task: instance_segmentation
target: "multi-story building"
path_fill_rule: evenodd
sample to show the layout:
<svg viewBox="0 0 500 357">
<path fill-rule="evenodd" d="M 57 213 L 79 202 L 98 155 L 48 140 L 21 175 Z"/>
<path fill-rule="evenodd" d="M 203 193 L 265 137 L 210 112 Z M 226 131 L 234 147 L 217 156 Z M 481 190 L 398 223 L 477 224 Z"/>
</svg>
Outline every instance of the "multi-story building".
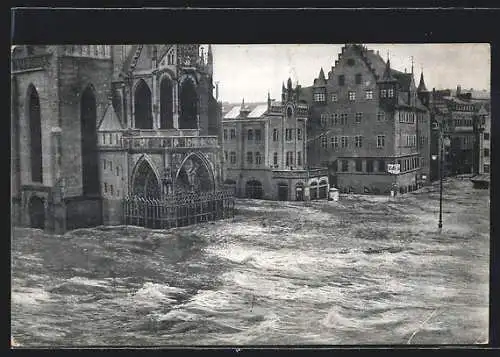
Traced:
<svg viewBox="0 0 500 357">
<path fill-rule="evenodd" d="M 169 194 L 187 191 L 211 191 L 217 188 L 221 178 L 220 126 L 221 117 L 220 106 L 212 95 L 212 79 L 213 59 L 210 46 L 206 55 L 198 45 L 112 45 L 16 46 L 12 53 L 12 190 L 14 223 L 60 231 L 80 227 L 122 222 L 121 199 L 131 194 L 149 198 L 160 198 Z"/>
<path fill-rule="evenodd" d="M 233 187 L 237 196 L 252 198 L 260 198 L 276 200 L 304 200 L 322 198 L 327 198 L 329 185 L 326 168 L 310 169 L 307 164 L 307 134 L 308 106 L 305 101 L 301 99 L 301 90 L 300 86 L 293 88 L 290 78 L 286 88 L 283 84 L 281 102 L 273 101 L 268 95 L 268 103 L 263 105 L 257 105 L 251 108 L 243 102 L 241 106 L 235 106 L 222 118 L 223 129 L 224 173 L 225 183 Z"/>
<path fill-rule="evenodd" d="M 308 156 L 311 164 L 328 166 L 330 182 L 344 192 L 371 193 L 388 193 L 395 189 L 402 193 L 414 190 L 429 180 L 430 142 L 430 124 L 428 111 L 418 98 L 412 69 L 410 73 L 405 73 L 392 69 L 388 59 L 386 63 L 379 54 L 361 45 L 350 44 L 344 46 L 327 77 L 322 68 L 312 87 L 306 89 L 313 92 L 309 99 L 311 107 L 311 116 L 308 129 Z M 395 171 L 388 170 L 388 165 L 394 165 Z"/>
<path fill-rule="evenodd" d="M 483 94 L 481 98 L 473 98 L 473 92 L 462 92 L 459 85 L 455 92 L 449 89 L 441 90 L 434 90 L 430 94 L 429 107 L 431 115 L 431 120 L 435 126 L 432 135 L 431 151 L 435 155 L 439 154 L 439 137 L 441 129 L 443 137 L 448 138 L 450 143 L 449 147 L 444 148 L 444 163 L 443 172 L 445 176 L 461 174 L 478 174 L 484 171 L 483 161 L 488 160 L 490 154 L 489 147 L 489 124 L 490 120 L 489 109 L 489 100 Z M 438 162 L 433 162 L 431 177 L 436 180 L 439 176 L 438 167 Z M 486 150 L 483 145 L 487 145 Z"/>
</svg>

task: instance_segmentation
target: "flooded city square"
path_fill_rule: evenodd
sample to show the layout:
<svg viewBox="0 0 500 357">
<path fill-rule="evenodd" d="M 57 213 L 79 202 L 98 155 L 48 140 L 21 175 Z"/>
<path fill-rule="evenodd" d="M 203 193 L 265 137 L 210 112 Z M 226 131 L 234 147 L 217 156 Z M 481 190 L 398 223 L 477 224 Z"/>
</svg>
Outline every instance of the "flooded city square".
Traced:
<svg viewBox="0 0 500 357">
<path fill-rule="evenodd" d="M 450 178 L 443 183 L 443 230 L 438 232 L 439 184 L 397 197 L 342 194 L 339 201 L 284 202 L 244 199 L 236 200 L 237 213 L 234 218 L 168 230 L 153 230 L 131 226 L 103 227 L 70 231 L 63 235 L 45 234 L 39 229 L 13 227 L 11 250 L 12 263 L 11 310 L 12 336 L 19 345 L 27 347 L 229 345 L 457 344 L 487 343 L 489 320 L 490 191 L 473 189 L 470 181 Z"/>
</svg>

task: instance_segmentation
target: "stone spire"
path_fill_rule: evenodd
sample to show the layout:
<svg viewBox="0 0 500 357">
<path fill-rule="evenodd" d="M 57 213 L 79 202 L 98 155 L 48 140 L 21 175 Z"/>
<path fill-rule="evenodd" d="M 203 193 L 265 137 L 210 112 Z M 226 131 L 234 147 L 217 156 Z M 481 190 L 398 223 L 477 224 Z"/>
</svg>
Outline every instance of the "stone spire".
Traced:
<svg viewBox="0 0 500 357">
<path fill-rule="evenodd" d="M 417 92 L 427 92 L 427 89 L 424 80 L 423 70 L 421 73 L 419 84 L 417 90 Z"/>
</svg>

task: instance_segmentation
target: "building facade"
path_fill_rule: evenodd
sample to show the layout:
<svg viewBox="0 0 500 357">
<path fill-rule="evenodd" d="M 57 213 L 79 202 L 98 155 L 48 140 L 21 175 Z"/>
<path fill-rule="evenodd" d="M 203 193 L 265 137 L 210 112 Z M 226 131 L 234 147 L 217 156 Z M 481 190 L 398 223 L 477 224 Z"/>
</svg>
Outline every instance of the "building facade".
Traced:
<svg viewBox="0 0 500 357">
<path fill-rule="evenodd" d="M 286 88 L 283 84 L 281 102 L 277 102 L 268 98 L 268 103 L 251 108 L 243 102 L 241 106 L 234 107 L 223 117 L 224 179 L 226 184 L 232 186 L 238 197 L 259 198 L 274 200 L 305 200 L 323 198 L 327 198 L 329 186 L 326 168 L 312 169 L 308 167 L 307 146 L 307 125 L 309 109 L 305 101 L 300 99 L 301 86 L 293 87 L 289 78 Z"/>
<path fill-rule="evenodd" d="M 222 169 L 220 143 L 221 115 L 220 106 L 212 95 L 212 78 L 213 60 L 210 46 L 206 55 L 199 45 L 111 45 L 15 46 L 12 53 L 12 190 L 14 223 L 62 232 L 68 229 L 106 224 L 119 224 L 122 218 L 121 199 L 131 195 L 154 198 L 185 191 L 214 191 L 220 184 Z"/>
<path fill-rule="evenodd" d="M 413 72 L 405 73 L 392 69 L 388 59 L 386 63 L 379 54 L 361 45 L 351 44 L 345 45 L 327 76 L 321 70 L 312 87 L 306 88 L 310 93 L 308 100 L 311 107 L 311 114 L 308 130 L 308 157 L 312 165 L 328 166 L 330 183 L 338 187 L 341 192 L 387 194 L 394 190 L 404 193 L 413 190 L 429 181 L 430 141 L 430 124 L 428 111 L 417 95 L 417 89 L 414 82 Z M 399 170 L 390 173 L 387 165 L 399 165 Z"/>
</svg>

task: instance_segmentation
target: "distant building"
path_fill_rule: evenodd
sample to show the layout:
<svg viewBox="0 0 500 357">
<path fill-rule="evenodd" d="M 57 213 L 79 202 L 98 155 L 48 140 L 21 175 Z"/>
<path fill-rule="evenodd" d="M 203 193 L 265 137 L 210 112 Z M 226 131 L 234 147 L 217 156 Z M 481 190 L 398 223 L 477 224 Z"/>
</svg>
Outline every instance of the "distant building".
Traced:
<svg viewBox="0 0 500 357">
<path fill-rule="evenodd" d="M 178 193 L 215 191 L 221 182 L 222 168 L 220 139 L 221 129 L 221 108 L 214 97 L 212 80 L 213 62 L 211 47 L 205 55 L 198 44 L 170 45 L 94 45 L 16 46 L 12 53 L 12 207 L 14 223 L 61 232 L 69 229 L 122 222 L 122 199 L 131 195 L 157 199 Z"/>
<path fill-rule="evenodd" d="M 490 102 L 486 93 L 478 91 L 470 91 L 462 92 L 460 86 L 457 86 L 457 90 L 453 91 L 449 89 L 439 90 L 434 89 L 430 94 L 429 107 L 431 114 L 431 120 L 437 129 L 432 132 L 431 151 L 435 154 L 439 154 L 439 132 L 438 128 L 443 127 L 443 136 L 450 139 L 450 146 L 445 148 L 443 173 L 445 176 L 461 174 L 479 174 L 485 171 L 484 164 L 489 171 L 490 141 Z M 436 180 L 439 176 L 438 169 L 438 162 L 433 162 L 431 177 Z M 480 94 L 478 99 L 473 97 L 473 93 Z"/>
<path fill-rule="evenodd" d="M 344 46 L 335 63 L 326 77 L 322 67 L 312 87 L 304 88 L 309 94 L 308 101 L 311 107 L 311 115 L 308 128 L 308 157 L 311 164 L 329 167 L 329 181 L 343 192 L 387 194 L 394 190 L 403 193 L 414 190 L 429 181 L 430 166 L 430 123 L 428 110 L 422 103 L 414 82 L 413 67 L 410 73 L 397 71 L 391 68 L 390 61 L 385 62 L 378 53 L 357 44 L 349 44 Z M 400 170 L 388 172 L 389 165 Z"/>
<path fill-rule="evenodd" d="M 308 165 L 307 148 L 307 123 L 309 112 L 308 104 L 300 97 L 301 90 L 300 86 L 293 88 L 289 78 L 286 89 L 283 84 L 281 102 L 274 101 L 268 98 L 268 104 L 249 106 L 242 102 L 241 106 L 236 106 L 226 113 L 223 119 L 224 183 L 233 187 L 237 196 L 252 198 L 261 198 L 275 200 L 303 200 L 323 198 L 327 198 L 329 185 L 326 168 L 309 169 Z"/>
</svg>

